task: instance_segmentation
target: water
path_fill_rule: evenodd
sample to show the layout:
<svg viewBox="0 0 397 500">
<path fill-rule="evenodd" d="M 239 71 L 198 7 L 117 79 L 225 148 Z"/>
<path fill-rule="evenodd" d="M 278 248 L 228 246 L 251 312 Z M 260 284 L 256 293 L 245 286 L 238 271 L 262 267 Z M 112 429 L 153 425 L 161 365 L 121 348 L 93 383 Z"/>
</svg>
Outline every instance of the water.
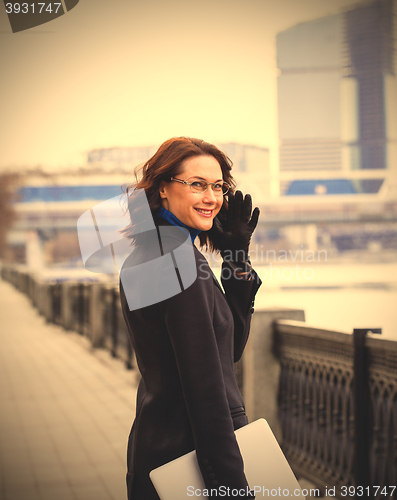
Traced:
<svg viewBox="0 0 397 500">
<path fill-rule="evenodd" d="M 254 265 L 263 282 L 256 296 L 255 309 L 268 308 L 273 306 L 304 309 L 306 317 L 306 323 L 311 326 L 351 333 L 354 328 L 382 328 L 382 338 L 397 341 L 397 262 L 371 263 L 360 262 L 361 255 L 355 260 L 351 258 L 345 260 L 312 262 L 300 259 L 286 263 L 280 262 L 270 263 L 266 265 Z M 46 271 L 50 276 L 62 273 L 69 277 L 77 278 L 73 273 L 98 279 L 101 275 L 84 270 L 54 269 Z M 216 264 L 212 268 L 219 279 L 220 269 Z"/>
<path fill-rule="evenodd" d="M 256 310 L 275 306 L 304 309 L 306 317 L 306 323 L 311 326 L 351 333 L 354 328 L 382 328 L 382 338 L 397 341 L 397 262 L 363 264 L 359 262 L 335 263 L 326 262 L 320 263 L 312 263 L 298 262 L 300 269 L 296 269 L 296 264 L 283 265 L 278 263 L 255 267 L 263 283 L 256 296 L 255 305 Z"/>
</svg>

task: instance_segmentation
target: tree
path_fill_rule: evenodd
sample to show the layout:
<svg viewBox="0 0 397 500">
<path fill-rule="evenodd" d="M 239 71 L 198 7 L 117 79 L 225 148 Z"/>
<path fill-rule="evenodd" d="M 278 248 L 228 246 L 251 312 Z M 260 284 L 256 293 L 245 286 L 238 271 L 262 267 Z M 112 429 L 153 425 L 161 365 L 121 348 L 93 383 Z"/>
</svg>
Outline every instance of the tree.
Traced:
<svg viewBox="0 0 397 500">
<path fill-rule="evenodd" d="M 20 178 L 20 175 L 16 173 L 4 173 L 0 175 L 0 258 L 4 256 L 6 245 L 6 239 L 8 230 L 11 228 L 17 217 L 17 215 L 12 203 L 14 199 L 16 187 Z"/>
</svg>

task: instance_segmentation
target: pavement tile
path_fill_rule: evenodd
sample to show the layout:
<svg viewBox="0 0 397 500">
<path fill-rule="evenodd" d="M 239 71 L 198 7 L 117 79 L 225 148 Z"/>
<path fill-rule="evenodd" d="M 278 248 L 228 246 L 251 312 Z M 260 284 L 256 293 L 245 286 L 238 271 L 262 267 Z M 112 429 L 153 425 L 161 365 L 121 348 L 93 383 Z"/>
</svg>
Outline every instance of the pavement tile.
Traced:
<svg viewBox="0 0 397 500">
<path fill-rule="evenodd" d="M 26 488 L 15 488 L 11 491 L 4 491 L 4 497 L 0 497 L 5 499 L 3 500 L 42 500 L 39 490 L 37 486 L 33 485 L 33 486 Z"/>
<path fill-rule="evenodd" d="M 119 480 L 113 486 L 109 484 L 110 485 L 106 484 L 106 485 L 110 491 L 111 492 L 112 500 L 124 500 L 126 496 L 125 476 L 122 484 Z"/>
<path fill-rule="evenodd" d="M 98 484 L 93 484 L 73 486 L 73 491 L 77 499 L 78 500 L 113 500 L 113 498 L 109 492 L 102 483 Z M 123 496 L 120 496 L 120 500 L 124 500 L 126 496 L 125 491 Z"/>
<path fill-rule="evenodd" d="M 40 500 L 77 500 L 77 499 L 72 488 L 69 484 L 56 485 L 52 485 L 40 484 L 39 486 L 40 496 Z"/>
<path fill-rule="evenodd" d="M 55 485 L 64 486 L 69 484 L 68 477 L 65 471 L 61 465 L 53 464 L 47 464 L 43 465 L 35 464 L 34 467 L 34 474 L 36 478 L 38 484 L 43 485 Z"/>
<path fill-rule="evenodd" d="M 4 484 L 6 490 L 15 488 L 28 487 L 32 487 L 36 485 L 36 479 L 33 470 L 25 464 L 20 464 L 16 467 L 11 469 L 11 468 L 5 470 Z"/>
<path fill-rule="evenodd" d="M 95 467 L 91 464 L 87 464 L 83 467 L 79 467 L 78 464 L 74 464 L 70 463 L 65 465 L 65 472 L 69 480 L 70 484 L 74 485 L 91 484 L 100 481 L 100 477 Z"/>
<path fill-rule="evenodd" d="M 61 465 L 62 461 L 61 463 L 59 456 L 52 450 L 48 451 L 43 450 L 39 450 L 41 451 L 34 453 L 36 454 L 31 454 L 31 461 L 34 467 L 35 468 L 48 467 L 57 464 Z"/>
</svg>

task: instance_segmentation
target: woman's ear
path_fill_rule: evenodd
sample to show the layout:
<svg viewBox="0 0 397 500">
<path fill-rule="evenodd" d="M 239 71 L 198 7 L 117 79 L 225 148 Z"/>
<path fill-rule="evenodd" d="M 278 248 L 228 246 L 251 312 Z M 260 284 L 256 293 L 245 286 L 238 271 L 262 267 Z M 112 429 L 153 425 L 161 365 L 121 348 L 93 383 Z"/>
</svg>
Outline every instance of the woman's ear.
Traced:
<svg viewBox="0 0 397 500">
<path fill-rule="evenodd" d="M 159 190 L 160 196 L 162 199 L 166 199 L 167 197 L 166 189 L 167 183 L 165 181 L 161 181 Z"/>
</svg>

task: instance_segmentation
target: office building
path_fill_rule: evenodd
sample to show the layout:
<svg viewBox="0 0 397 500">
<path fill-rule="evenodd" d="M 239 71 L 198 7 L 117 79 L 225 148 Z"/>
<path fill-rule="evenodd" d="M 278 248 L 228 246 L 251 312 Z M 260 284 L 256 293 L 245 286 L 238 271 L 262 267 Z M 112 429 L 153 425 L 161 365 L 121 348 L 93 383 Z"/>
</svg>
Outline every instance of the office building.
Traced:
<svg viewBox="0 0 397 500">
<path fill-rule="evenodd" d="M 277 35 L 279 129 L 280 149 L 280 172 L 313 172 L 328 171 L 334 177 L 340 172 L 342 176 L 352 170 L 397 169 L 397 85 L 395 61 L 396 0 L 378 0 L 361 4 L 345 12 L 302 23 Z M 367 179 L 360 182 L 360 189 L 367 192 L 377 192 L 382 181 Z"/>
</svg>

